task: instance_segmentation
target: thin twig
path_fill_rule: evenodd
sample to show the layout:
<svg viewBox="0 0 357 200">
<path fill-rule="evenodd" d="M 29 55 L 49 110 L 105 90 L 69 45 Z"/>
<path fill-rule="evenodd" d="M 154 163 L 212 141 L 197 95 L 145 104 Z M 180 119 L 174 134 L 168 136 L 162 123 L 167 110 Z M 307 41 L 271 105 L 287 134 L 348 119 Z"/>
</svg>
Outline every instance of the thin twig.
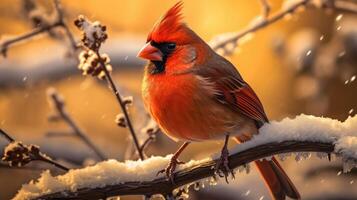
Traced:
<svg viewBox="0 0 357 200">
<path fill-rule="evenodd" d="M 50 30 L 61 25 L 58 22 L 47 26 L 43 26 L 39 28 L 36 28 L 29 32 L 19 36 L 3 41 L 0 45 L 0 50 L 1 54 L 5 57 L 7 56 L 7 51 L 9 47 L 15 44 L 23 41 L 38 35 L 49 31 Z"/>
<path fill-rule="evenodd" d="M 337 10 L 346 12 L 355 13 L 356 15 L 357 11 L 357 4 L 352 2 L 344 1 L 335 1 L 331 6 L 332 9 L 337 9 Z M 327 5 L 326 7 L 328 7 Z"/>
<path fill-rule="evenodd" d="M 70 31 L 66 22 L 65 23 L 64 12 L 62 6 L 60 2 L 60 0 L 52 0 L 54 1 L 54 5 L 56 12 L 58 16 L 58 19 L 61 25 L 61 26 L 64 30 L 67 37 L 68 38 L 73 49 L 73 50 L 77 50 L 79 47 L 76 42 L 73 35 Z"/>
<path fill-rule="evenodd" d="M 9 135 L 4 131 L 1 129 L 0 128 L 0 133 L 10 142 L 14 142 L 15 140 Z"/>
<path fill-rule="evenodd" d="M 53 103 L 55 109 L 59 117 L 71 128 L 74 135 L 81 139 L 90 149 L 92 149 L 95 154 L 102 160 L 106 160 L 107 158 L 92 142 L 86 135 L 83 130 L 82 131 L 79 127 L 68 113 L 65 107 L 65 103 L 64 101 L 54 89 L 51 89 L 49 93 L 50 99 Z"/>
<path fill-rule="evenodd" d="M 161 131 L 156 122 L 149 116 L 148 115 L 149 119 L 146 125 L 142 128 L 141 133 L 145 135 L 147 135 L 147 137 L 141 145 L 140 148 L 144 155 L 145 155 L 146 148 L 153 142 L 156 140 L 157 134 Z"/>
<path fill-rule="evenodd" d="M 65 171 L 69 171 L 69 168 L 66 167 L 62 165 L 47 157 L 40 157 L 42 158 L 37 160 L 41 161 L 46 162 L 52 165 Z"/>
<path fill-rule="evenodd" d="M 0 44 L 0 52 L 5 58 L 7 55 L 7 51 L 9 47 L 13 46 L 13 45 L 23 41 L 34 37 L 43 33 L 48 32 L 55 28 L 60 27 L 64 29 L 65 33 L 69 40 L 73 49 L 73 50 L 77 50 L 78 46 L 73 36 L 64 20 L 64 15 L 59 0 L 53 0 L 57 16 L 56 20 L 55 20 L 51 23 L 47 25 L 43 25 L 40 27 L 34 29 L 29 32 L 19 36 L 5 40 L 1 43 Z"/>
<path fill-rule="evenodd" d="M 111 90 L 114 94 L 119 105 L 124 115 L 125 116 L 119 116 L 117 124 L 120 126 L 124 126 L 122 123 L 125 119 L 125 127 L 129 127 L 128 128 L 133 139 L 134 143 L 139 155 L 140 159 L 144 160 L 144 155 L 140 148 L 140 146 L 127 109 L 127 104 L 132 101 L 127 101 L 122 98 L 111 76 L 110 72 L 112 68 L 109 62 L 109 57 L 103 54 L 102 56 L 99 52 L 101 45 L 105 42 L 108 37 L 106 30 L 107 30 L 106 26 L 102 25 L 97 21 L 95 24 L 82 15 L 81 15 L 73 22 L 79 29 L 83 31 L 83 36 L 81 40 L 84 49 L 80 55 L 79 69 L 81 69 L 84 75 L 89 75 L 96 76 L 101 79 L 104 78 L 106 79 Z"/>
<path fill-rule="evenodd" d="M 70 169 L 53 160 L 40 151 L 39 147 L 34 145 L 26 145 L 20 142 L 18 142 L 14 139 L 7 133 L 4 130 L 0 129 L 0 133 L 8 139 L 10 144 L 14 143 L 14 146 L 6 152 L 5 150 L 3 157 L 2 155 L 2 160 L 8 162 L 11 166 L 12 164 L 13 163 L 22 166 L 27 164 L 33 161 L 40 161 L 48 163 L 56 167 L 65 171 L 67 171 Z"/>
<path fill-rule="evenodd" d="M 104 60 L 104 59 L 100 56 L 99 49 L 95 51 L 96 54 L 99 59 L 99 62 L 105 74 L 106 79 L 117 100 L 123 113 L 126 120 L 126 123 L 133 139 L 134 143 L 135 146 L 138 152 L 139 156 L 141 160 L 144 160 L 144 155 L 141 148 L 140 147 L 137 136 L 134 129 L 127 110 L 126 105 L 125 105 L 121 96 L 110 74 L 105 65 Z"/>
<path fill-rule="evenodd" d="M 155 141 L 156 137 L 156 133 L 153 134 L 148 136 L 148 138 L 146 138 L 146 139 L 140 147 L 141 151 L 144 152 L 145 152 L 146 148 L 151 144 L 151 142 Z"/>
<path fill-rule="evenodd" d="M 262 6 L 262 16 L 265 18 L 267 18 L 269 15 L 271 8 L 270 4 L 269 4 L 268 0 L 260 0 L 260 2 Z"/>
<path fill-rule="evenodd" d="M 190 183 L 206 178 L 214 176 L 214 167 L 216 164 L 216 160 L 212 160 L 194 165 L 185 169 L 175 172 L 175 182 L 174 184 L 169 180 L 164 177 L 159 177 L 153 180 L 142 182 L 136 181 L 122 182 L 117 184 L 99 188 L 83 188 L 76 191 L 63 191 L 45 195 L 35 198 L 38 199 L 69 199 L 73 198 L 84 199 L 98 199 L 109 196 L 128 195 L 145 195 L 164 194 L 162 195 L 170 194 L 175 189 Z M 295 141 L 285 141 L 278 143 L 268 143 L 253 147 L 244 151 L 238 152 L 229 156 L 229 165 L 233 168 L 244 165 L 250 162 L 281 153 L 298 152 L 319 152 L 332 153 L 334 150 L 334 143 L 326 143 Z"/>
<path fill-rule="evenodd" d="M 238 40 L 249 34 L 257 31 L 267 26 L 272 24 L 277 21 L 282 19 L 286 16 L 295 12 L 300 6 L 304 6 L 307 8 L 319 8 L 310 0 L 300 0 L 295 3 L 284 10 L 279 11 L 273 15 L 269 16 L 262 20 L 252 26 L 249 26 L 241 31 L 233 35 L 222 40 L 216 42 L 212 45 L 212 49 L 217 50 L 223 48 L 228 44 L 232 43 L 237 45 Z M 332 9 L 343 12 L 348 12 L 352 13 L 357 14 L 357 5 L 351 2 L 348 2 L 335 0 L 330 3 L 330 1 L 322 1 L 321 8 L 325 9 L 327 8 Z M 266 0 L 261 0 L 264 9 L 263 12 L 263 16 L 267 15 L 266 14 L 266 8 L 265 6 Z"/>
<path fill-rule="evenodd" d="M 221 48 L 223 48 L 229 43 L 237 43 L 238 40 L 248 34 L 254 32 L 263 28 L 270 24 L 271 24 L 281 19 L 285 16 L 293 12 L 298 8 L 303 5 L 305 5 L 310 1 L 308 0 L 301 0 L 303 1 L 299 1 L 285 10 L 280 11 L 274 15 L 265 19 L 266 20 L 261 20 L 261 21 L 252 26 L 250 26 L 246 29 L 224 40 L 219 41 L 215 43 L 212 47 L 213 50 L 217 50 Z"/>
</svg>

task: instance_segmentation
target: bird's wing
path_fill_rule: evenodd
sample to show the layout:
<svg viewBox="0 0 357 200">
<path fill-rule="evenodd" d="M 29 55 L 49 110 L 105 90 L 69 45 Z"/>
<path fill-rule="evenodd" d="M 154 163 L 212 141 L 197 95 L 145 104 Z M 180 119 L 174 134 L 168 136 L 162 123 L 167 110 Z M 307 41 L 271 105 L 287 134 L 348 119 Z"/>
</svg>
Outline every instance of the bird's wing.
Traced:
<svg viewBox="0 0 357 200">
<path fill-rule="evenodd" d="M 211 83 L 215 88 L 215 99 L 220 103 L 230 107 L 232 109 L 237 111 L 250 118 L 263 123 L 269 121 L 264 111 L 263 106 L 258 97 L 250 86 L 242 79 L 240 75 L 236 69 L 232 64 L 227 61 L 223 62 L 220 62 L 220 66 L 216 65 L 206 66 L 197 70 L 197 75 L 201 76 Z"/>
</svg>

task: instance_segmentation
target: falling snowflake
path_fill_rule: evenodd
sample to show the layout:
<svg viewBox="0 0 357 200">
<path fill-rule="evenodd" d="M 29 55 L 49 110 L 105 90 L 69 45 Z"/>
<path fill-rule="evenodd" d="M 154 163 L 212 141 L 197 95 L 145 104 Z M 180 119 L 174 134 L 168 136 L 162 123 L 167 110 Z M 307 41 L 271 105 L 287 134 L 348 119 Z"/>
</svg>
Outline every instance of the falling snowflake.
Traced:
<svg viewBox="0 0 357 200">
<path fill-rule="evenodd" d="M 342 19 L 343 15 L 344 14 L 339 14 L 335 19 L 336 21 L 340 21 Z"/>
<path fill-rule="evenodd" d="M 306 54 L 306 56 L 309 56 L 310 55 L 312 51 L 310 50 L 308 50 Z"/>
<path fill-rule="evenodd" d="M 353 113 L 354 109 L 350 109 L 349 112 L 350 115 Z"/>
</svg>

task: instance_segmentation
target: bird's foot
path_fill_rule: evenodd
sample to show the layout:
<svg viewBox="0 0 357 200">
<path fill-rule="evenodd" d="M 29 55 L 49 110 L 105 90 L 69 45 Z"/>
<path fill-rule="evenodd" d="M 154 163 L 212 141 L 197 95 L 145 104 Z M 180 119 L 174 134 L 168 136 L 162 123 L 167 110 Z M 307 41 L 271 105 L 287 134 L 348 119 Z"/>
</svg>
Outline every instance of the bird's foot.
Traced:
<svg viewBox="0 0 357 200">
<path fill-rule="evenodd" d="M 215 174 L 216 174 L 221 177 L 225 177 L 226 182 L 229 183 L 228 178 L 229 174 L 231 174 L 234 179 L 235 177 L 234 171 L 229 167 L 229 159 L 228 161 L 229 152 L 227 148 L 226 147 L 222 149 L 221 155 L 217 162 L 216 161 L 215 170 Z"/>
<path fill-rule="evenodd" d="M 176 168 L 176 166 L 180 164 L 184 164 L 185 162 L 180 161 L 174 156 L 173 156 L 170 161 L 168 165 L 165 169 L 160 170 L 157 174 L 158 175 L 162 173 L 165 173 L 168 180 L 169 179 L 174 185 L 174 172 Z"/>
</svg>

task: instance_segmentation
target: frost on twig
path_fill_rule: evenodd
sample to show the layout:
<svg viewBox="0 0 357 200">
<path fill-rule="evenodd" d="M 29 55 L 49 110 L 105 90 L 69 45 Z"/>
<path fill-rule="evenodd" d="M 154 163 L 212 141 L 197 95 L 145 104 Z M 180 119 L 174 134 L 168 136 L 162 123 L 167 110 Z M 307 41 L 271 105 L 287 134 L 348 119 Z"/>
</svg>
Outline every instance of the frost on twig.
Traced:
<svg viewBox="0 0 357 200">
<path fill-rule="evenodd" d="M 96 21 L 92 22 L 86 18 L 82 15 L 80 15 L 74 22 L 74 23 L 77 27 L 78 28 L 83 31 L 83 35 L 81 40 L 83 45 L 94 51 L 98 51 L 102 43 L 104 43 L 108 36 L 106 32 L 106 26 L 102 25 L 99 21 Z"/>
<path fill-rule="evenodd" d="M 343 169 L 344 173 L 350 172 L 353 167 L 356 167 L 357 159 L 357 137 L 355 136 L 347 136 L 337 140 L 337 142 L 335 144 L 335 152 L 342 156 L 343 164 Z"/>
<path fill-rule="evenodd" d="M 214 170 L 216 155 L 202 160 L 192 160 L 183 165 L 180 165 L 175 174 L 175 184 L 173 184 L 163 176 L 156 177 L 157 170 L 166 166 L 172 155 L 164 157 L 152 157 L 143 161 L 131 161 L 119 162 L 115 160 L 111 160 L 99 163 L 94 166 L 87 167 L 82 169 L 73 170 L 66 174 L 61 176 L 53 176 L 47 172 L 37 181 L 24 186 L 18 193 L 15 199 L 33 199 L 84 198 L 96 197 L 97 198 L 105 198 L 109 196 L 126 195 L 146 195 L 161 194 L 165 196 L 179 193 L 186 194 L 185 189 L 197 182 L 208 178 L 210 181 L 214 175 Z M 249 163 L 256 160 L 265 159 L 270 159 L 271 155 L 284 154 L 283 159 L 288 153 L 297 152 L 296 160 L 307 159 L 312 155 L 308 152 L 319 152 L 327 155 L 332 153 L 341 157 L 345 164 L 346 172 L 352 167 L 356 167 L 357 151 L 357 116 L 348 118 L 345 122 L 331 119 L 304 115 L 300 115 L 293 119 L 288 118 L 278 122 L 272 122 L 263 126 L 260 130 L 260 134 L 256 135 L 250 141 L 241 144 L 232 150 L 229 158 L 230 166 L 237 169 L 238 172 L 245 172 L 249 173 Z M 50 180 L 53 184 L 45 184 L 43 180 Z"/>
<path fill-rule="evenodd" d="M 10 166 L 14 166 L 21 167 L 26 165 L 33 161 L 43 161 L 63 170 L 67 171 L 70 170 L 66 167 L 54 161 L 49 157 L 43 153 L 41 152 L 39 147 L 35 145 L 26 145 L 19 141 L 16 141 L 12 138 L 4 131 L 0 129 L 0 134 L 6 137 L 10 142 L 4 149 L 4 154 L 2 157 L 2 161 L 3 161 L 7 162 Z"/>
<path fill-rule="evenodd" d="M 109 56 L 106 54 L 99 54 L 99 50 L 101 46 L 106 40 L 108 36 L 106 32 L 106 26 L 101 25 L 99 21 L 92 22 L 86 18 L 82 15 L 81 15 L 73 22 L 79 29 L 83 31 L 81 40 L 84 47 L 87 47 L 79 55 L 79 59 L 80 63 L 79 63 L 78 67 L 82 72 L 83 75 L 89 75 L 96 76 L 101 79 L 103 79 L 106 77 L 106 73 L 110 73 L 112 70 L 112 66 L 109 64 L 110 60 Z"/>
<path fill-rule="evenodd" d="M 3 161 L 7 162 L 11 166 L 23 166 L 31 162 L 32 161 L 37 160 L 42 157 L 41 156 L 40 154 L 39 147 L 35 145 L 25 145 L 21 142 L 15 141 L 10 143 L 5 147 L 4 151 L 4 155 L 2 159 Z"/>
<path fill-rule="evenodd" d="M 102 25 L 99 21 L 92 22 L 85 17 L 81 15 L 73 22 L 82 32 L 82 45 L 84 48 L 79 57 L 80 62 L 78 68 L 82 71 L 83 75 L 89 74 L 95 76 L 102 79 L 106 79 L 122 111 L 117 118 L 116 122 L 119 126 L 128 128 L 132 137 L 137 151 L 139 155 L 142 160 L 144 159 L 144 155 L 142 151 L 133 126 L 128 113 L 127 106 L 132 104 L 132 99 L 124 98 L 120 95 L 119 91 L 116 86 L 111 75 L 112 68 L 110 64 L 109 65 L 110 60 L 108 55 L 99 53 L 101 45 L 105 42 L 108 37 L 106 30 L 106 26 Z"/>
</svg>

